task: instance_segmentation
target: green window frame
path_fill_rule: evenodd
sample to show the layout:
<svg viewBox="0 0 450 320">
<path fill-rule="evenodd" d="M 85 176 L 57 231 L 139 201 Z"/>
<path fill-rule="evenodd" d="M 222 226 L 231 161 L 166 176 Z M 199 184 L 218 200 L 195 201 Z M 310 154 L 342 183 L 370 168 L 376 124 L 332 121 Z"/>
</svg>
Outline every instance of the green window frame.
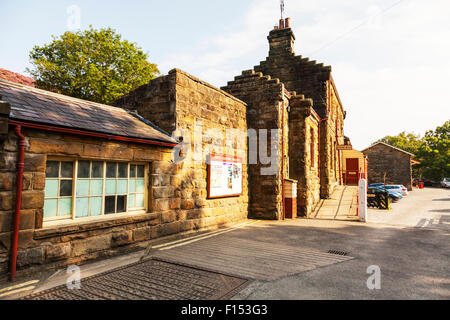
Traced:
<svg viewBox="0 0 450 320">
<path fill-rule="evenodd" d="M 112 161 L 86 160 L 47 160 L 44 208 L 44 221 L 68 219 L 75 219 L 104 216 L 130 212 L 145 211 L 147 207 L 148 172 L 148 165 L 140 163 Z"/>
</svg>

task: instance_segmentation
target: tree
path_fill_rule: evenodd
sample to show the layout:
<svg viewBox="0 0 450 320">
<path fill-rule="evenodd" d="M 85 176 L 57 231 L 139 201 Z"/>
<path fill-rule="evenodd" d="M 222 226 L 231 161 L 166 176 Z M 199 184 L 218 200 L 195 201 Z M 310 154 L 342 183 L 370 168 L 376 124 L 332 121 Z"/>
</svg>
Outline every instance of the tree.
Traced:
<svg viewBox="0 0 450 320">
<path fill-rule="evenodd" d="M 450 121 L 448 121 L 434 131 L 428 131 L 423 139 L 423 143 L 420 147 L 417 153 L 417 158 L 422 162 L 417 166 L 423 177 L 431 180 L 438 181 L 446 177 L 450 177 Z"/>
<path fill-rule="evenodd" d="M 159 73 L 156 65 L 147 61 L 148 55 L 141 50 L 135 43 L 131 43 L 124 39 L 111 28 L 96 30 L 91 25 L 89 30 L 74 32 L 66 32 L 59 38 L 53 36 L 53 40 L 50 44 L 40 47 L 36 45 L 30 53 L 30 60 L 35 69 L 27 71 L 36 79 L 36 87 L 83 99 L 106 104 L 112 103 L 121 96 L 142 85 L 147 83 Z"/>
<path fill-rule="evenodd" d="M 415 155 L 414 159 L 420 161 L 420 164 L 413 166 L 413 172 L 414 176 L 428 179 L 438 181 L 445 177 L 450 177 L 450 121 L 447 121 L 441 126 L 427 132 L 423 138 L 418 135 L 403 132 L 396 136 L 387 136 L 377 141 L 378 142 L 383 142 L 411 153 Z"/>
<path fill-rule="evenodd" d="M 377 141 L 378 142 L 383 142 L 413 154 L 416 154 L 420 147 L 422 142 L 420 135 L 416 135 L 413 133 L 409 133 L 403 132 L 396 136 L 387 136 Z"/>
</svg>

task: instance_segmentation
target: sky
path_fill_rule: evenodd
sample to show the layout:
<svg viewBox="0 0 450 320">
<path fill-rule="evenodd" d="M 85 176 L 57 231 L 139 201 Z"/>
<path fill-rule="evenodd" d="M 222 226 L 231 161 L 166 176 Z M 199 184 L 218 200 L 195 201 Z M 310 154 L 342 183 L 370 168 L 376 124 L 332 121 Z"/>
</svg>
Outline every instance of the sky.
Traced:
<svg viewBox="0 0 450 320">
<path fill-rule="evenodd" d="M 333 76 L 347 115 L 344 132 L 351 140 L 355 149 L 363 149 L 386 135 L 395 135 L 403 131 L 423 134 L 450 119 L 449 85 L 450 67 L 450 1 L 444 0 L 340 0 L 316 0 L 312 1 L 285 0 L 285 15 L 289 17 L 296 37 L 295 54 L 332 66 Z M 95 28 L 112 27 L 126 39 L 136 43 L 149 55 L 149 61 L 157 64 L 163 75 L 173 68 L 180 68 L 218 87 L 223 86 L 244 70 L 252 69 L 268 56 L 267 36 L 280 17 L 279 0 L 232 0 L 224 1 L 208 0 L 124 1 L 28 0 L 8 1 L 0 0 L 0 67 L 27 75 L 25 69 L 30 67 L 29 54 L 33 47 L 51 42 L 52 38 L 70 30 L 85 29 L 91 25 Z"/>
</svg>

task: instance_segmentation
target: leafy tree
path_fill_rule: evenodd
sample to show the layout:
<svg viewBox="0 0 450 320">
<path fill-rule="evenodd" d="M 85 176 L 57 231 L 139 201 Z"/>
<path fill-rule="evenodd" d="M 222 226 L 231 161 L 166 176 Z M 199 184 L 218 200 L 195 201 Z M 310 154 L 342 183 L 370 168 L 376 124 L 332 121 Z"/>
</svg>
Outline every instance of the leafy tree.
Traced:
<svg viewBox="0 0 450 320">
<path fill-rule="evenodd" d="M 387 136 L 377 141 L 378 142 L 383 142 L 413 154 L 416 154 L 420 147 L 422 142 L 420 135 L 416 135 L 413 133 L 409 133 L 403 132 L 396 136 Z"/>
<path fill-rule="evenodd" d="M 420 161 L 420 164 L 413 166 L 413 172 L 414 176 L 428 179 L 438 181 L 445 177 L 450 177 L 450 121 L 446 121 L 444 125 L 432 130 L 428 131 L 422 139 L 419 135 L 403 132 L 396 136 L 387 136 L 377 141 L 378 142 L 383 142 L 411 153 L 415 155 L 414 159 Z"/>
<path fill-rule="evenodd" d="M 147 83 L 159 73 L 156 65 L 147 61 L 148 55 L 141 50 L 135 43 L 131 43 L 124 39 L 111 28 L 96 30 L 91 25 L 89 30 L 74 32 L 66 32 L 59 38 L 53 36 L 53 40 L 50 44 L 40 47 L 36 45 L 30 53 L 30 59 L 35 69 L 27 71 L 36 79 L 36 87 L 91 101 L 107 104 L 112 103 L 121 96 L 142 85 Z"/>
<path fill-rule="evenodd" d="M 431 180 L 438 181 L 446 177 L 450 177 L 450 121 L 448 121 L 434 131 L 428 131 L 423 139 L 423 143 L 420 147 L 417 153 L 417 158 L 422 162 L 417 167 L 422 175 L 424 177 Z"/>
</svg>

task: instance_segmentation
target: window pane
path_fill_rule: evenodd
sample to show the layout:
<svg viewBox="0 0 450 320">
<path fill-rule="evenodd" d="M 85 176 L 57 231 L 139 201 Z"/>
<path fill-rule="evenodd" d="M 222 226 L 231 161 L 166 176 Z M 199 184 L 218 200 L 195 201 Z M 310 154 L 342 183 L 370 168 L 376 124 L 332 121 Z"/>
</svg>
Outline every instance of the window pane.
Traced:
<svg viewBox="0 0 450 320">
<path fill-rule="evenodd" d="M 105 214 L 110 214 L 115 213 L 115 196 L 109 196 L 105 197 Z"/>
<path fill-rule="evenodd" d="M 76 192 L 77 196 L 88 196 L 89 194 L 89 180 L 77 180 L 77 188 Z"/>
<path fill-rule="evenodd" d="M 119 163 L 118 166 L 118 177 L 121 178 L 128 178 L 128 164 L 126 163 Z"/>
<path fill-rule="evenodd" d="M 44 218 L 52 217 L 56 217 L 57 213 L 57 199 L 52 199 L 48 200 L 45 200 L 44 203 Z"/>
<path fill-rule="evenodd" d="M 68 196 L 72 196 L 72 180 L 61 180 L 60 183 L 60 195 L 61 197 Z"/>
<path fill-rule="evenodd" d="M 55 178 L 59 177 L 59 162 L 55 161 L 47 161 L 46 166 L 46 177 L 51 177 Z"/>
<path fill-rule="evenodd" d="M 137 166 L 132 164 L 131 166 L 130 164 L 130 177 L 136 177 L 136 170 L 137 172 L 136 168 Z"/>
<path fill-rule="evenodd" d="M 130 184 L 129 191 L 130 193 L 134 193 L 136 189 L 136 179 L 130 179 Z"/>
<path fill-rule="evenodd" d="M 127 194 L 127 180 L 118 180 L 117 183 L 117 194 Z"/>
<path fill-rule="evenodd" d="M 78 164 L 78 178 L 89 178 L 90 176 L 90 161 L 79 161 Z"/>
<path fill-rule="evenodd" d="M 137 177 L 142 178 L 146 177 L 145 176 L 145 166 L 143 165 L 138 165 L 137 168 Z"/>
<path fill-rule="evenodd" d="M 128 198 L 128 208 L 133 208 L 137 207 L 135 205 L 135 196 L 134 194 L 130 194 Z"/>
<path fill-rule="evenodd" d="M 136 208 L 140 208 L 144 207 L 144 195 L 142 194 L 136 194 Z"/>
<path fill-rule="evenodd" d="M 59 202 L 58 210 L 59 210 L 58 216 L 66 216 L 71 215 L 72 211 L 72 198 L 63 198 L 65 199 L 60 199 Z"/>
<path fill-rule="evenodd" d="M 103 178 L 103 162 L 93 161 L 92 164 L 92 173 L 91 177 L 94 178 Z"/>
<path fill-rule="evenodd" d="M 116 177 L 116 173 L 117 163 L 107 163 L 106 173 L 106 177 L 109 178 L 114 178 Z"/>
<path fill-rule="evenodd" d="M 94 197 L 90 198 L 90 216 L 97 216 L 101 215 L 102 203 L 102 198 L 100 197 Z"/>
<path fill-rule="evenodd" d="M 127 196 L 117 196 L 117 213 L 127 212 L 126 211 L 126 202 Z"/>
<path fill-rule="evenodd" d="M 76 201 L 76 217 L 87 217 L 88 215 L 89 202 L 89 198 L 77 198 Z"/>
<path fill-rule="evenodd" d="M 108 195 L 115 195 L 116 193 L 116 180 L 114 179 L 108 179 L 110 180 L 106 180 L 105 193 Z"/>
<path fill-rule="evenodd" d="M 56 180 L 46 179 L 45 184 L 45 198 L 58 197 L 58 180 Z"/>
<path fill-rule="evenodd" d="M 143 179 L 140 179 L 136 180 L 136 192 L 143 193 L 144 193 L 145 189 L 145 180 Z"/>
<path fill-rule="evenodd" d="M 91 188 L 90 195 L 103 195 L 103 180 L 91 180 Z"/>
<path fill-rule="evenodd" d="M 73 176 L 73 162 L 61 162 L 61 177 L 64 178 L 72 178 Z"/>
</svg>

